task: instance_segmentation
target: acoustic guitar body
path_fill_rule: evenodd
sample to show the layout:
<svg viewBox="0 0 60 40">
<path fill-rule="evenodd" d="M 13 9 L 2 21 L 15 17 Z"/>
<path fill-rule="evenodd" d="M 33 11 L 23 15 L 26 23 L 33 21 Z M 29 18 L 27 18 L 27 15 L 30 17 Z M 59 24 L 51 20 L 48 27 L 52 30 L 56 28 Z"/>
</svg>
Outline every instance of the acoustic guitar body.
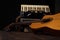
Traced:
<svg viewBox="0 0 60 40">
<path fill-rule="evenodd" d="M 30 27 L 33 31 L 33 32 L 41 34 L 53 35 L 60 36 L 60 13 L 53 15 L 47 15 L 43 17 L 41 22 L 35 22 L 30 25 Z"/>
</svg>

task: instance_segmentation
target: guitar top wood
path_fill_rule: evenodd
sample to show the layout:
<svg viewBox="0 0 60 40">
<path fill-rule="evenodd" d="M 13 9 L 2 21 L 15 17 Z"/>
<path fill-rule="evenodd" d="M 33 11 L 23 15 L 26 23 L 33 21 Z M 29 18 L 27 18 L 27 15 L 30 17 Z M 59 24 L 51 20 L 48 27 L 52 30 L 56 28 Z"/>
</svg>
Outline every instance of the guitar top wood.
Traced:
<svg viewBox="0 0 60 40">
<path fill-rule="evenodd" d="M 60 13 L 53 15 L 46 15 L 43 17 L 41 22 L 35 22 L 30 25 L 30 26 L 32 29 L 36 29 L 44 27 L 46 27 L 56 30 L 60 30 Z"/>
</svg>

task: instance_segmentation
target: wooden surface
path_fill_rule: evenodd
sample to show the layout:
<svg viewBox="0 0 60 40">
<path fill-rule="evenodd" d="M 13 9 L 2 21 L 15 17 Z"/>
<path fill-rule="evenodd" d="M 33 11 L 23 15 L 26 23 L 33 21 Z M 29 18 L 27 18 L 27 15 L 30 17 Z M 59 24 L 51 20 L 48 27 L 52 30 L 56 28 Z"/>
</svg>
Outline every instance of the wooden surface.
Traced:
<svg viewBox="0 0 60 40">
<path fill-rule="evenodd" d="M 1 30 L 0 35 L 0 40 L 60 40 L 60 37 L 53 36 L 47 35 L 36 35 L 32 33 L 28 33 L 20 32 L 2 32 Z"/>
</svg>

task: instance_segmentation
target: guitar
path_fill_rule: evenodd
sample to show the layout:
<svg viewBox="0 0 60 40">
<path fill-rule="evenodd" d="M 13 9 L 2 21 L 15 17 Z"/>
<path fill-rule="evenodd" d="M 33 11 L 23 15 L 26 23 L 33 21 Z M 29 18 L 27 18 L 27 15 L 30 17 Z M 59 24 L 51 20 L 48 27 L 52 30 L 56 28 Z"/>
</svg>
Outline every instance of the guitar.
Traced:
<svg viewBox="0 0 60 40">
<path fill-rule="evenodd" d="M 30 25 L 29 25 L 31 29 L 36 29 L 44 27 L 46 27 L 56 30 L 60 30 L 60 13 L 53 15 L 45 15 L 40 22 L 35 22 Z"/>
</svg>

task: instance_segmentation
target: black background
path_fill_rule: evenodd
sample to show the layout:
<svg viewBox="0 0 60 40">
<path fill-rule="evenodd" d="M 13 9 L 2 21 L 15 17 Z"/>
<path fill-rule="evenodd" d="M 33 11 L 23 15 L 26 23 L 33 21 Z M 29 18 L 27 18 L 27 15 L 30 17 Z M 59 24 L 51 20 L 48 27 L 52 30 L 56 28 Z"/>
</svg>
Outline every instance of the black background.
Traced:
<svg viewBox="0 0 60 40">
<path fill-rule="evenodd" d="M 56 12 L 60 12 L 60 10 L 59 6 L 60 8 L 59 3 L 60 3 L 59 0 L 11 0 L 5 1 L 7 0 L 4 1 L 2 0 L 1 7 L 2 7 L 1 11 L 2 10 L 0 14 L 0 28 L 2 28 L 13 22 L 15 22 L 16 17 L 21 13 L 19 13 L 20 9 L 20 4 L 31 4 L 36 5 L 34 4 L 40 5 L 41 4 L 45 5 L 49 5 L 51 9 L 52 14 L 53 13 Z"/>
</svg>

